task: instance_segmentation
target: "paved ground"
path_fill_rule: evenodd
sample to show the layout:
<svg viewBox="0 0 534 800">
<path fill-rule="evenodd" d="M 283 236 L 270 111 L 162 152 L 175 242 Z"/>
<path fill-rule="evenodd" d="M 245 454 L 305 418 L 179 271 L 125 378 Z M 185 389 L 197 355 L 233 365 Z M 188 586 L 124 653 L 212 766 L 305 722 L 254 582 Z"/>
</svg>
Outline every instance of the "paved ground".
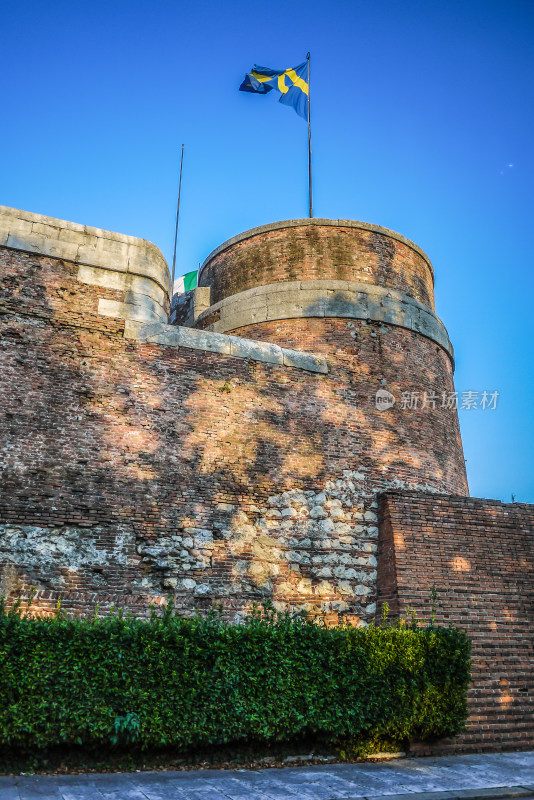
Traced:
<svg viewBox="0 0 534 800">
<path fill-rule="evenodd" d="M 350 800 L 354 798 L 370 798 L 377 800 L 441 800 L 513 797 L 534 798 L 534 752 L 455 756 L 418 759 L 406 759 L 384 763 L 342 764 L 259 770 L 201 770 L 178 772 L 147 772 L 143 773 L 58 776 L 26 776 L 0 777 L 0 800 Z"/>
</svg>

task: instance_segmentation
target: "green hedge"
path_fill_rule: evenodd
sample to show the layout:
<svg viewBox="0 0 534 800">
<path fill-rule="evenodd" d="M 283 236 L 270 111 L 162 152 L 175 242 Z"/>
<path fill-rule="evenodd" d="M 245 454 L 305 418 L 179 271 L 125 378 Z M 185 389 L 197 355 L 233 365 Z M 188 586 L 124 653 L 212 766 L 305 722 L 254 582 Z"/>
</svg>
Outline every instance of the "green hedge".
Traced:
<svg viewBox="0 0 534 800">
<path fill-rule="evenodd" d="M 52 618 L 36 618 L 0 609 L 0 744 L 17 748 L 43 748 L 61 744 L 107 745 L 125 743 L 141 749 L 172 746 L 182 750 L 249 740 L 277 742 L 313 737 L 326 743 L 346 738 L 403 740 L 455 734 L 463 728 L 467 716 L 466 691 L 469 679 L 469 641 L 464 633 L 454 628 L 403 626 L 329 628 L 297 616 L 258 613 L 237 627 L 223 622 L 217 615 L 187 619 L 177 617 L 169 607 L 162 617 L 144 621 L 121 617 L 70 619 L 60 614 Z"/>
</svg>

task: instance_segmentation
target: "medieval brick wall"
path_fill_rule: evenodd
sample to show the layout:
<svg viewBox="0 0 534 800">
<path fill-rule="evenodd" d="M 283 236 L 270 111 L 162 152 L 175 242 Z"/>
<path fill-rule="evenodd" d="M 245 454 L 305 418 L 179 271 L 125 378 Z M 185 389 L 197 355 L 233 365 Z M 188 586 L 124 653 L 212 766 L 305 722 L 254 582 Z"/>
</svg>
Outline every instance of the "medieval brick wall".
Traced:
<svg viewBox="0 0 534 800">
<path fill-rule="evenodd" d="M 251 297 L 238 295 L 258 285 L 286 286 L 284 315 L 276 318 L 275 299 L 261 295 L 272 315 L 210 333 L 166 325 L 170 280 L 163 257 L 150 243 L 4 208 L 0 228 L 0 549 L 0 593 L 12 600 L 35 590 L 34 610 L 50 614 L 60 596 L 69 611 L 107 611 L 113 603 L 140 615 L 172 594 L 177 608 L 187 614 L 220 603 L 227 618 L 238 619 L 252 603 L 270 599 L 277 606 L 324 614 L 330 623 L 343 617 L 360 626 L 370 623 L 386 599 L 394 615 L 402 615 L 409 606 L 428 616 L 432 586 L 439 592 L 438 622 L 463 625 L 475 643 L 470 725 L 465 735 L 436 748 L 474 749 L 533 745 L 534 508 L 469 498 L 456 409 L 445 401 L 454 389 L 452 353 L 445 329 L 433 314 L 432 266 L 419 248 L 397 234 L 361 223 L 318 221 L 279 223 L 237 237 L 210 256 L 201 275 L 205 287 L 191 297 L 193 324 L 208 325 L 211 304 L 222 298 L 245 308 Z M 291 297 L 293 279 L 336 295 L 338 279 L 351 282 L 351 297 L 340 297 L 337 316 Z M 395 405 L 376 407 L 377 389 L 392 393 Z M 427 398 L 416 407 L 401 400 L 413 394 Z"/>
<path fill-rule="evenodd" d="M 423 337 L 403 329 L 396 338 L 376 325 L 342 320 L 327 323 L 337 354 L 330 353 L 329 373 L 325 375 L 185 348 L 140 343 L 123 338 L 124 321 L 98 314 L 101 298 L 121 304 L 124 292 L 80 283 L 76 263 L 6 248 L 2 250 L 0 433 L 2 444 L 1 544 L 2 590 L 13 595 L 34 585 L 42 608 L 51 607 L 61 593 L 66 607 L 82 609 L 114 602 L 140 611 L 171 593 L 185 612 L 221 601 L 230 616 L 263 599 L 327 614 L 334 621 L 340 613 L 361 624 L 374 617 L 376 589 L 376 490 L 396 486 L 465 492 L 465 477 L 455 411 L 427 408 L 418 415 L 397 409 L 378 412 L 373 399 L 382 373 L 396 391 L 421 381 L 421 370 L 436 387 L 450 380 L 450 365 L 442 351 Z M 381 474 L 375 469 L 378 458 L 384 463 Z M 395 377 L 402 362 L 404 378 Z M 358 347 L 366 356 L 358 363 Z M 310 346 L 303 333 L 300 345 Z M 318 345 L 323 328 L 313 340 Z"/>
<path fill-rule="evenodd" d="M 347 404 L 343 423 L 348 447 L 359 467 L 365 470 L 371 485 L 375 485 L 375 493 L 396 481 L 428 485 L 429 491 L 468 493 L 461 438 L 455 408 L 443 407 L 443 401 L 453 389 L 453 371 L 450 359 L 441 347 L 412 331 L 368 320 L 353 320 L 309 318 L 266 322 L 237 329 L 232 333 L 254 339 L 264 340 L 299 350 L 325 354 L 328 358 L 332 381 L 341 387 Z M 377 408 L 375 398 L 378 389 L 386 389 L 396 398 L 395 406 L 385 411 Z M 424 392 L 435 399 L 415 408 L 403 408 L 402 397 L 416 392 L 422 397 Z"/>
<path fill-rule="evenodd" d="M 389 492 L 379 497 L 378 615 L 383 602 L 387 601 L 394 616 L 403 616 L 409 607 L 429 620 L 432 586 L 436 587 L 439 597 L 436 622 L 442 625 L 454 624 L 466 630 L 473 643 L 473 679 L 469 694 L 470 716 L 465 734 L 455 739 L 419 748 L 424 752 L 464 751 L 534 747 L 534 506 L 455 496 L 430 496 L 419 493 Z"/>
</svg>

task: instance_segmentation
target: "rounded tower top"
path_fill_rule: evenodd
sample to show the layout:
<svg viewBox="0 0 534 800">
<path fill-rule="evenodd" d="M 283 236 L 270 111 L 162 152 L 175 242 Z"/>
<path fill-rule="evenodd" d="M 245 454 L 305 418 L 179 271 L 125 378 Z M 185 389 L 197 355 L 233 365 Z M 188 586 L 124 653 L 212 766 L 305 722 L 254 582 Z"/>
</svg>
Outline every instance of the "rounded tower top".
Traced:
<svg viewBox="0 0 534 800">
<path fill-rule="evenodd" d="M 281 282 L 329 280 L 370 284 L 399 291 L 433 310 L 434 306 L 434 277 L 432 265 L 425 253 L 415 244 L 401 235 L 384 227 L 350 220 L 296 219 L 269 224 L 246 231 L 228 240 L 214 250 L 202 264 L 199 274 L 199 287 L 211 287 L 211 304 L 217 303 L 231 296 L 253 288 Z"/>
</svg>

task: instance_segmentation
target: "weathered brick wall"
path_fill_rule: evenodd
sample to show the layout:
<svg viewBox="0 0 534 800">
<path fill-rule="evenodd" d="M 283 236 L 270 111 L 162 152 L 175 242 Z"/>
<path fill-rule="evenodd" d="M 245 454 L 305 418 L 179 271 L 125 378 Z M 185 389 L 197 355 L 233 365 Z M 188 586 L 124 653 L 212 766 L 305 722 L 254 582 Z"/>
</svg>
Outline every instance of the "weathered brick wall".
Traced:
<svg viewBox="0 0 534 800">
<path fill-rule="evenodd" d="M 376 493 L 392 487 L 467 493 L 467 484 L 456 410 L 442 406 L 454 391 L 452 361 L 445 347 L 421 334 L 409 307 L 400 302 L 395 313 L 384 319 L 382 309 L 393 306 L 396 290 L 408 301 L 411 297 L 433 309 L 433 272 L 429 261 L 418 247 L 392 232 L 379 227 L 321 220 L 303 220 L 271 225 L 249 231 L 220 246 L 206 261 L 201 272 L 200 284 L 211 287 L 211 310 L 204 312 L 197 324 L 204 328 L 217 323 L 222 310 L 213 303 L 233 301 L 235 307 L 219 330 L 230 330 L 235 335 L 326 355 L 332 380 L 338 384 L 337 399 L 344 398 L 342 406 L 329 400 L 329 410 L 339 415 L 337 423 L 345 429 L 344 441 L 351 449 L 344 455 L 359 480 L 342 478 L 347 504 L 362 514 L 361 520 L 346 511 L 347 535 L 354 551 L 362 548 L 369 533 L 376 535 Z M 305 564 L 311 562 L 326 581 L 345 575 L 343 566 L 330 564 L 330 557 L 305 538 L 306 550 L 297 544 L 293 557 Z M 319 308 L 320 302 L 305 294 L 320 287 L 326 295 L 338 296 L 339 317 Z M 351 305 L 348 288 L 366 285 L 389 289 L 364 307 L 363 291 L 359 291 Z M 378 388 L 388 391 L 397 399 L 394 408 L 384 411 L 376 408 L 375 397 Z M 434 398 L 422 408 L 406 408 L 403 399 L 412 395 Z M 260 284 L 270 289 L 264 304 L 260 295 L 249 295 Z M 348 575 L 359 569 L 348 553 Z M 283 286 L 289 295 L 283 304 Z M 256 312 L 247 314 L 249 303 Z M 328 503 L 330 484 L 325 489 Z"/>
<path fill-rule="evenodd" d="M 0 592 L 12 599 L 36 589 L 34 609 L 50 614 L 60 595 L 67 610 L 85 611 L 119 605 L 141 615 L 171 594 L 184 614 L 221 602 L 228 618 L 237 618 L 254 602 L 271 599 L 278 608 L 291 607 L 367 625 L 387 599 L 394 614 L 403 614 L 408 605 L 426 613 L 433 584 L 442 598 L 437 621 L 463 625 L 474 640 L 474 671 L 469 728 L 464 736 L 438 749 L 534 745 L 532 662 L 534 508 L 466 498 L 466 476 L 456 410 L 443 401 L 454 389 L 449 345 L 421 334 L 411 300 L 399 319 L 368 318 L 297 317 L 264 321 L 230 328 L 235 335 L 321 355 L 320 360 L 287 351 L 279 364 L 252 360 L 261 349 L 255 340 L 238 350 L 214 352 L 198 349 L 198 341 L 219 336 L 165 325 L 170 281 L 163 258 L 151 244 L 114 234 L 94 230 L 5 208 L 0 253 Z M 433 307 L 431 265 L 418 248 L 397 235 L 371 226 L 313 221 L 244 235 L 209 259 L 201 280 L 212 285 L 210 302 L 206 287 L 195 294 L 197 308 L 262 283 L 340 279 L 391 287 Z M 146 339 L 126 338 L 123 318 L 149 329 Z M 394 407 L 379 411 L 374 397 L 383 388 L 396 398 Z M 414 409 L 401 400 L 413 393 L 428 400 Z M 146 343 L 156 328 L 162 339 Z"/>
<path fill-rule="evenodd" d="M 394 326 L 362 320 L 322 319 L 307 318 L 266 322 L 237 329 L 232 334 L 275 343 L 299 350 L 327 354 L 333 383 L 339 385 L 338 397 L 344 396 L 345 410 L 343 421 L 339 419 L 345 430 L 350 451 L 360 467 L 364 467 L 376 483 L 376 492 L 388 481 L 424 482 L 442 492 L 467 493 L 466 473 L 457 415 L 455 409 L 442 407 L 443 399 L 454 389 L 452 364 L 446 353 L 436 344 L 414 332 Z M 424 408 L 421 401 L 415 409 L 403 408 L 402 397 L 403 393 L 420 393 L 426 392 L 436 398 Z M 375 399 L 377 389 L 386 389 L 396 398 L 396 406 L 386 411 L 377 409 Z"/>
<path fill-rule="evenodd" d="M 223 249 L 207 260 L 201 271 L 199 286 L 211 286 L 211 304 L 216 303 L 229 296 L 256 286 L 279 282 L 323 279 L 327 276 L 332 279 L 367 283 L 397 289 L 433 309 L 434 303 L 432 267 L 419 249 L 401 237 L 395 238 L 378 226 L 354 227 L 332 224 L 328 221 L 313 220 L 313 224 L 286 226 L 262 232 L 248 231 L 245 238 L 237 237 L 238 241 Z"/>
<path fill-rule="evenodd" d="M 427 752 L 460 751 L 509 748 L 526 748 L 534 745 L 534 507 L 520 504 L 506 505 L 497 501 L 454 496 L 430 496 L 419 493 L 389 492 L 379 497 L 378 615 L 387 600 L 394 615 L 404 615 L 408 606 L 429 619 L 431 590 L 435 586 L 439 596 L 437 623 L 458 625 L 467 631 L 473 643 L 473 677 L 469 698 L 471 712 L 466 733 L 455 739 L 419 748 Z"/>
<path fill-rule="evenodd" d="M 3 248 L 1 382 L 2 493 L 0 500 L 2 582 L 7 593 L 36 585 L 41 608 L 51 607 L 60 592 L 67 607 L 82 609 L 113 602 L 141 611 L 171 592 L 183 610 L 201 608 L 215 600 L 223 602 L 230 615 L 263 598 L 327 613 L 333 621 L 340 612 L 365 623 L 373 616 L 376 586 L 376 490 L 400 485 L 438 491 L 465 491 L 465 475 L 455 411 L 426 409 L 417 415 L 397 409 L 378 413 L 373 402 L 382 375 L 393 390 L 421 383 L 421 372 L 438 388 L 451 385 L 450 364 L 442 350 L 415 333 L 344 321 L 316 321 L 328 326 L 293 335 L 296 345 L 311 350 L 328 333 L 330 372 L 324 375 L 184 348 L 140 344 L 123 338 L 124 321 L 97 314 L 100 298 L 122 302 L 123 292 L 78 283 L 75 263 Z"/>
</svg>

